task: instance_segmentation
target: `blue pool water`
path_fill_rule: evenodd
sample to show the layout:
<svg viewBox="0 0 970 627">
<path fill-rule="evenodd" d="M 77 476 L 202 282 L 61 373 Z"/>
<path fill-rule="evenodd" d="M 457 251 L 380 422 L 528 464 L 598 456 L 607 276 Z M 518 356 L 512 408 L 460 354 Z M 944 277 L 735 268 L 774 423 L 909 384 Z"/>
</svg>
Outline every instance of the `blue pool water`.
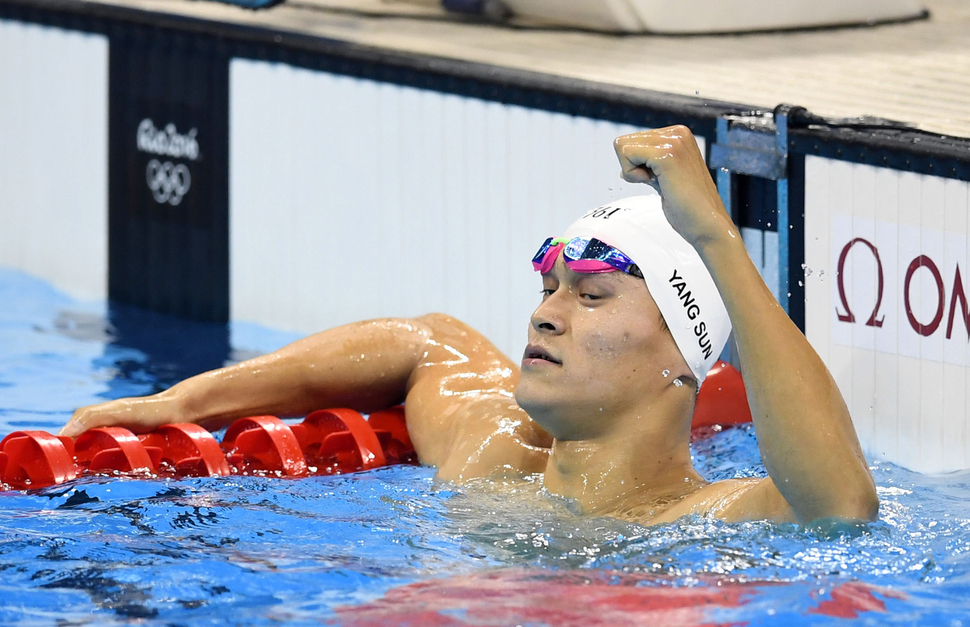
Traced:
<svg viewBox="0 0 970 627">
<path fill-rule="evenodd" d="M 507 485 L 486 482 L 460 487 L 436 481 L 431 468 L 395 467 L 351 475 L 294 480 L 239 478 L 151 481 L 120 478 L 86 478 L 40 491 L 0 493 L 0 623 L 273 624 L 277 623 L 366 625 L 837 624 L 970 625 L 970 473 L 938 477 L 921 476 L 886 463 L 872 463 L 882 503 L 878 522 L 858 530 L 809 530 L 763 523 L 727 524 L 697 519 L 650 529 L 611 519 L 576 516 L 562 500 L 544 494 L 538 479 Z M 0 268 L 0 435 L 19 429 L 58 430 L 76 406 L 163 389 L 185 376 L 282 345 L 294 336 L 256 327 L 197 324 L 107 304 L 78 302 L 21 273 Z M 732 428 L 693 445 L 700 472 L 713 479 L 763 473 L 752 430 Z"/>
</svg>

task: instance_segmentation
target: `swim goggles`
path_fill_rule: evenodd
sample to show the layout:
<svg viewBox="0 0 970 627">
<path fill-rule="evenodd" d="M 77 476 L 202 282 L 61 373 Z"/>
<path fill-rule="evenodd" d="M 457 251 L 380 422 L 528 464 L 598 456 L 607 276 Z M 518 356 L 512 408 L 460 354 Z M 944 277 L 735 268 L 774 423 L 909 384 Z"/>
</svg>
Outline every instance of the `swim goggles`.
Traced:
<svg viewBox="0 0 970 627">
<path fill-rule="evenodd" d="M 615 248 L 595 238 L 576 237 L 569 240 L 549 237 L 545 240 L 534 257 L 532 262 L 535 270 L 544 274 L 551 270 L 561 250 L 567 267 L 575 272 L 584 273 L 604 273 L 618 270 L 643 279 L 642 273 L 633 260 Z"/>
</svg>

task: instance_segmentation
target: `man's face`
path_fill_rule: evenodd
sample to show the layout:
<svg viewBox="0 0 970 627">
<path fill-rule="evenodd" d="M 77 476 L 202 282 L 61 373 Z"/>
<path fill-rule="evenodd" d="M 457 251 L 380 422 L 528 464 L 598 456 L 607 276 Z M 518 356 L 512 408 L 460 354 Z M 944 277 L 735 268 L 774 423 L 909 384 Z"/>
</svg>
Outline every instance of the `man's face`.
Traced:
<svg viewBox="0 0 970 627">
<path fill-rule="evenodd" d="M 532 316 L 528 344 L 523 357 L 521 376 L 516 392 L 516 400 L 538 424 L 560 440 L 592 439 L 609 431 L 612 417 L 635 410 L 654 398 L 679 375 L 689 376 L 690 372 L 671 335 L 662 325 L 661 315 L 643 280 L 621 272 L 587 274 L 571 272 L 560 257 L 552 271 L 542 276 L 543 300 Z"/>
</svg>

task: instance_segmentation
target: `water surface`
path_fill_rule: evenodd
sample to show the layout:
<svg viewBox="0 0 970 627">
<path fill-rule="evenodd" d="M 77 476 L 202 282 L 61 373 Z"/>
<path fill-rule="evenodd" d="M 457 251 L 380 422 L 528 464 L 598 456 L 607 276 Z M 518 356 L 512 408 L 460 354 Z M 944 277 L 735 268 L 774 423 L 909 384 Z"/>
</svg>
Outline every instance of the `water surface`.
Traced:
<svg viewBox="0 0 970 627">
<path fill-rule="evenodd" d="M 856 529 L 811 529 L 757 522 L 728 524 L 697 518 L 652 528 L 605 518 L 577 516 L 563 500 L 546 495 L 537 477 L 510 484 L 483 482 L 461 487 L 436 481 L 430 468 L 400 466 L 351 475 L 290 480 L 235 477 L 161 481 L 110 477 L 86 478 L 40 491 L 0 493 L 0 623 L 274 624 L 279 622 L 360 625 L 593 625 L 647 623 L 670 625 L 725 624 L 897 624 L 970 625 L 970 473 L 929 478 L 880 461 L 872 464 L 882 503 L 878 522 Z M 22 273 L 0 270 L 0 435 L 19 429 L 57 430 L 77 406 L 164 389 L 186 376 L 280 346 L 296 336 L 250 325 L 225 326 L 194 323 L 104 303 L 77 301 Z M 764 474 L 751 428 L 728 429 L 692 447 L 699 470 L 710 479 Z"/>
</svg>

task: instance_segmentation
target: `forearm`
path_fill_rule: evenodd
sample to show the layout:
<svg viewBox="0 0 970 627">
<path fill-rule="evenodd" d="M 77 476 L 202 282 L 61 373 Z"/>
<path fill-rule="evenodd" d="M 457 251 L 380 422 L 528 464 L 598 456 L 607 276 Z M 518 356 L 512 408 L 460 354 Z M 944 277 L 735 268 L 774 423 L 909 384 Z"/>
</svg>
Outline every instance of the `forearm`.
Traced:
<svg viewBox="0 0 970 627">
<path fill-rule="evenodd" d="M 410 320 L 387 319 L 350 324 L 323 332 L 291 344 L 271 354 L 190 378 L 157 395 L 136 399 L 122 399 L 78 410 L 63 433 L 74 435 L 93 426 L 120 424 L 141 432 L 170 422 L 194 422 L 210 428 L 217 428 L 237 418 L 251 415 L 270 414 L 281 416 L 302 415 L 318 408 L 345 406 L 366 412 L 387 407 L 404 399 L 409 379 L 423 355 L 429 331 L 425 325 Z"/>
<path fill-rule="evenodd" d="M 821 359 L 774 298 L 751 262 L 736 230 L 732 225 L 724 231 L 731 234 L 698 247 L 700 254 L 711 271 L 731 318 L 755 428 L 765 465 L 776 486 L 803 522 L 832 516 L 868 519 L 874 517 L 878 506 L 873 483 L 846 406 L 839 390 Z"/>
<path fill-rule="evenodd" d="M 803 522 L 826 517 L 873 518 L 878 507 L 874 485 L 841 394 L 820 358 L 771 295 L 749 258 L 737 230 L 726 213 L 692 133 L 681 125 L 619 137 L 614 144 L 625 180 L 650 184 L 662 194 L 665 216 L 676 231 L 695 247 L 714 279 L 733 324 L 754 423 L 765 464 L 777 489 Z"/>
<path fill-rule="evenodd" d="M 293 343 L 274 353 L 194 377 L 172 388 L 172 393 L 185 399 L 184 407 L 190 420 L 207 424 L 227 421 L 246 415 L 266 413 L 283 416 L 301 415 L 322 407 L 346 406 L 366 412 L 384 408 L 404 399 L 408 379 L 418 363 L 427 336 L 423 327 L 406 320 L 382 320 L 356 323 L 329 330 Z"/>
</svg>

